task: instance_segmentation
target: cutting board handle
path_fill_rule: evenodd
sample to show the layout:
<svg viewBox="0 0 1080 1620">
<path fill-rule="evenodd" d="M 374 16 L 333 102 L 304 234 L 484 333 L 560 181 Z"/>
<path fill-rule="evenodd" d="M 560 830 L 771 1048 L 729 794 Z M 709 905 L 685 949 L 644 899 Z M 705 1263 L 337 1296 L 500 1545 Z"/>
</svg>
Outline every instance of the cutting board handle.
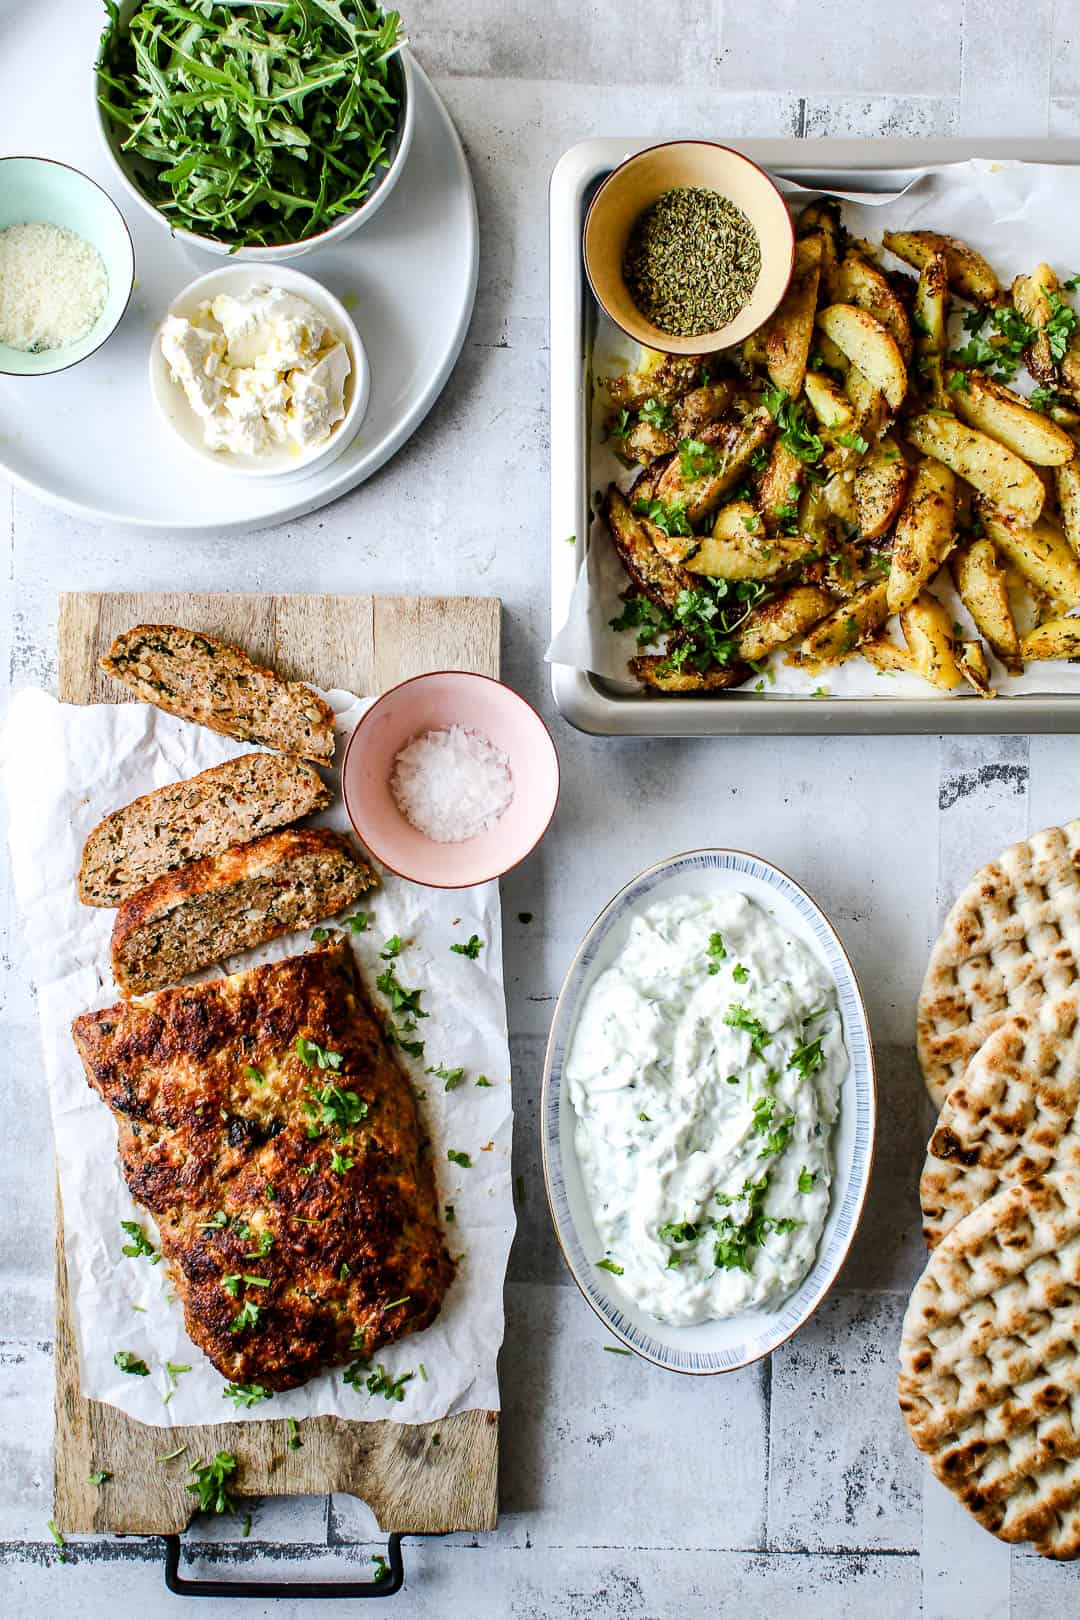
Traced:
<svg viewBox="0 0 1080 1620">
<path fill-rule="evenodd" d="M 380 1598 L 395 1595 L 404 1585 L 404 1572 L 400 1533 L 391 1533 L 388 1538 L 386 1559 L 381 1573 L 373 1581 L 351 1582 L 301 1582 L 193 1581 L 180 1576 L 180 1536 L 173 1534 L 165 1536 L 165 1585 L 171 1593 L 188 1597 L 241 1598 L 299 1598 L 316 1599 L 339 1598 Z"/>
</svg>

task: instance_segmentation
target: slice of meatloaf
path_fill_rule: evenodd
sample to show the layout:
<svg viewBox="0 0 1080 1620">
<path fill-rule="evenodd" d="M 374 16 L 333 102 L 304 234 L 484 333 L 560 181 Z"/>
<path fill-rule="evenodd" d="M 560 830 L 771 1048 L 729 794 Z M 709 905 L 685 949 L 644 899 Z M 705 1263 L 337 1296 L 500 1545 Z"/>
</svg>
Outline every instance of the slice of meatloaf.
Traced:
<svg viewBox="0 0 1080 1620">
<path fill-rule="evenodd" d="M 233 953 L 336 915 L 376 882 L 372 872 L 340 835 L 326 829 L 283 830 L 199 861 L 156 880 L 127 899 L 118 911 L 112 935 L 112 966 L 117 985 L 127 994 L 138 994 L 169 985 Z"/>
<path fill-rule="evenodd" d="M 254 664 L 240 649 L 212 637 L 175 625 L 138 625 L 117 637 L 100 666 L 131 689 L 139 698 L 177 716 L 203 725 L 214 731 L 314 761 L 332 761 L 335 744 L 332 709 L 317 693 L 303 683 L 286 681 L 270 669 Z"/>
<path fill-rule="evenodd" d="M 328 805 L 332 795 L 314 767 L 300 760 L 276 754 L 252 753 L 222 763 L 186 780 L 170 784 L 138 798 L 105 818 L 87 838 L 78 877 L 79 897 L 85 905 L 114 908 L 140 888 L 168 872 L 284 827 Z"/>
</svg>

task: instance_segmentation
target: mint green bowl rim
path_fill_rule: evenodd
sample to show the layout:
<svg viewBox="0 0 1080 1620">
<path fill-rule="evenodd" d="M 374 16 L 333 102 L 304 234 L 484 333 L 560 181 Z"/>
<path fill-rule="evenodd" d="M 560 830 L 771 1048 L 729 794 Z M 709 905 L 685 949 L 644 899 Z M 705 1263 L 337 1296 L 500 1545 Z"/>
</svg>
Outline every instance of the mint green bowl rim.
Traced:
<svg viewBox="0 0 1080 1620">
<path fill-rule="evenodd" d="M 84 171 L 65 161 L 32 153 L 5 153 L 0 158 L 0 165 L 13 161 L 48 164 L 65 169 L 74 174 L 98 191 L 117 216 L 128 239 L 131 251 L 131 275 L 126 297 L 115 321 L 103 335 L 94 348 L 61 365 L 45 370 L 34 372 L 12 371 L 0 363 L 0 375 L 27 379 L 32 377 L 55 376 L 73 368 L 100 351 L 116 331 L 128 308 L 134 290 L 136 273 L 134 241 L 123 212 L 102 185 Z"/>
</svg>

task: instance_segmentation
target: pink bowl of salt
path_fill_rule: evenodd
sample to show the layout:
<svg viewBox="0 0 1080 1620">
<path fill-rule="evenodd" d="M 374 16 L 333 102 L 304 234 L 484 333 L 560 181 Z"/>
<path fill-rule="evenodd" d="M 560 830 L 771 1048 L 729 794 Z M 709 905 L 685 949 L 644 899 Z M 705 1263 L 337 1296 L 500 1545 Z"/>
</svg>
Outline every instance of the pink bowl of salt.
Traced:
<svg viewBox="0 0 1080 1620">
<path fill-rule="evenodd" d="M 439 888 L 463 888 L 498 878 L 520 863 L 539 843 L 553 818 L 559 795 L 560 773 L 556 748 L 545 724 L 531 705 L 499 681 L 479 674 L 447 671 L 420 675 L 389 690 L 363 715 L 348 743 L 342 771 L 343 797 L 350 820 L 360 840 L 381 864 L 408 880 Z M 456 726 L 494 746 L 508 761 L 514 795 L 501 815 L 482 831 L 462 840 L 439 842 L 418 830 L 400 809 L 390 785 L 397 758 L 405 747 L 432 732 L 445 732 Z"/>
</svg>

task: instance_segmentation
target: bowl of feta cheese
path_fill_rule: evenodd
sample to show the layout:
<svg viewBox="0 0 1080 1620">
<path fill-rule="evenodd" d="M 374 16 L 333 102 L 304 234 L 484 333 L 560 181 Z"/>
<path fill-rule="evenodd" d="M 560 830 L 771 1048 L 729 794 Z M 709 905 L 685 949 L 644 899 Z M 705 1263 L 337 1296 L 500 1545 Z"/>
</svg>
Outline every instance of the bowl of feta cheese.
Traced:
<svg viewBox="0 0 1080 1620">
<path fill-rule="evenodd" d="M 620 1346 L 668 1370 L 707 1375 L 734 1370 L 766 1356 L 807 1321 L 834 1281 L 853 1240 L 869 1185 L 876 1107 L 874 1056 L 865 1007 L 851 962 L 825 914 L 800 885 L 769 862 L 740 851 L 707 848 L 675 856 L 639 874 L 610 901 L 586 935 L 571 965 L 556 1007 L 547 1048 L 541 1109 L 545 1180 L 558 1242 L 579 1289 Z"/>
<path fill-rule="evenodd" d="M 173 301 L 150 346 L 150 383 L 160 417 L 173 436 L 205 464 L 245 478 L 300 478 L 339 456 L 356 436 L 370 396 L 370 369 L 360 333 L 342 302 L 311 276 L 280 265 L 268 270 L 236 263 L 196 278 Z"/>
</svg>

